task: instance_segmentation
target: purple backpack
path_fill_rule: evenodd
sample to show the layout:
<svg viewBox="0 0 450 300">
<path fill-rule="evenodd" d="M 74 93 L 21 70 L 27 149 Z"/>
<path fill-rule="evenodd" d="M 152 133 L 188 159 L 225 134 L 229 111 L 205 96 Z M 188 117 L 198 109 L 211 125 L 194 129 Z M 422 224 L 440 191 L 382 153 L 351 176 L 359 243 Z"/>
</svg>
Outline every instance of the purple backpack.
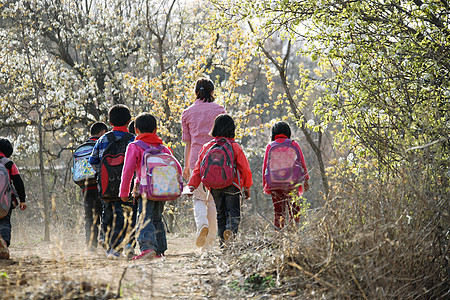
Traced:
<svg viewBox="0 0 450 300">
<path fill-rule="evenodd" d="M 140 188 L 140 193 L 148 198 L 148 199 L 156 201 L 169 201 L 177 199 L 181 194 L 183 189 L 181 165 L 174 156 L 163 152 L 164 145 L 159 145 L 156 147 L 151 147 L 141 140 L 133 142 L 144 150 L 141 167 L 141 173 L 139 178 Z"/>
<path fill-rule="evenodd" d="M 286 139 L 282 144 L 275 141 L 270 144 L 271 148 L 269 149 L 266 169 L 264 174 L 268 190 L 283 190 L 288 191 L 296 189 L 305 179 L 306 173 L 301 164 L 301 157 L 299 149 L 293 145 L 291 139 Z"/>
<path fill-rule="evenodd" d="M 221 189 L 232 185 L 234 180 L 235 167 L 234 154 L 231 142 L 225 138 L 221 138 L 214 141 L 212 147 L 208 149 L 200 165 L 200 175 L 202 183 L 207 187 L 215 189 Z"/>
</svg>

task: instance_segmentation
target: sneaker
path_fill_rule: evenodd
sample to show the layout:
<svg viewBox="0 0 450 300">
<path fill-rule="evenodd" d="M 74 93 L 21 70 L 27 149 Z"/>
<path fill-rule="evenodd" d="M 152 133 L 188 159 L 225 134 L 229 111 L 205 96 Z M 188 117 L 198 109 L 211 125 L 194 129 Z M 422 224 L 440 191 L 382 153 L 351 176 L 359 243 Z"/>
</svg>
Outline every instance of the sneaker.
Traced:
<svg viewBox="0 0 450 300">
<path fill-rule="evenodd" d="M 156 257 L 156 253 L 155 250 L 151 249 L 149 249 L 141 252 L 141 254 L 136 256 L 131 259 L 135 260 L 146 259 L 150 260 Z"/>
<path fill-rule="evenodd" d="M 128 244 L 124 247 L 123 251 L 123 255 L 126 257 L 131 259 L 132 258 L 135 256 L 134 248 L 129 244 Z"/>
<path fill-rule="evenodd" d="M 115 260 L 119 259 L 121 255 L 120 252 L 116 251 L 112 249 L 109 251 L 108 251 L 107 255 L 107 259 L 111 260 Z"/>
<path fill-rule="evenodd" d="M 224 238 L 224 244 L 227 245 L 229 243 L 232 236 L 233 235 L 231 230 L 227 229 L 228 230 L 225 230 L 223 234 Z"/>
<path fill-rule="evenodd" d="M 164 253 L 161 253 L 157 252 L 155 258 L 164 258 L 165 257 Z"/>
<path fill-rule="evenodd" d="M 6 241 L 1 237 L 0 238 L 0 259 L 9 259 L 10 257 L 9 253 L 9 249 L 8 249 Z"/>
<path fill-rule="evenodd" d="M 208 235 L 209 230 L 208 226 L 204 225 L 203 225 L 198 232 L 195 244 L 196 244 L 197 247 L 203 247 L 205 244 L 207 235 Z"/>
<path fill-rule="evenodd" d="M 103 249 L 106 253 L 107 255 L 108 253 L 108 247 L 107 243 L 103 240 L 99 240 L 98 243 L 98 244 L 102 250 Z"/>
</svg>

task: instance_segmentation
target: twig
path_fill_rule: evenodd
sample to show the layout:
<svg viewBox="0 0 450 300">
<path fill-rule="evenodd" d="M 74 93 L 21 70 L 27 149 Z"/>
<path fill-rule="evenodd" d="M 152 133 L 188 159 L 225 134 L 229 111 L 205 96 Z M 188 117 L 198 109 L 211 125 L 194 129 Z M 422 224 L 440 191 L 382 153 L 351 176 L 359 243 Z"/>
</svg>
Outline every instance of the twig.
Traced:
<svg viewBox="0 0 450 300">
<path fill-rule="evenodd" d="M 294 262 L 288 262 L 289 265 L 298 269 L 306 274 L 306 275 L 310 276 L 320 282 L 334 289 L 338 290 L 338 288 L 332 284 L 329 283 L 321 279 L 314 274 L 306 270 L 296 263 Z"/>
<path fill-rule="evenodd" d="M 350 269 L 353 281 L 355 282 L 362 295 L 365 300 L 369 300 L 368 299 L 359 283 L 357 280 L 355 274 L 354 276 L 354 271 L 351 269 Z"/>
</svg>

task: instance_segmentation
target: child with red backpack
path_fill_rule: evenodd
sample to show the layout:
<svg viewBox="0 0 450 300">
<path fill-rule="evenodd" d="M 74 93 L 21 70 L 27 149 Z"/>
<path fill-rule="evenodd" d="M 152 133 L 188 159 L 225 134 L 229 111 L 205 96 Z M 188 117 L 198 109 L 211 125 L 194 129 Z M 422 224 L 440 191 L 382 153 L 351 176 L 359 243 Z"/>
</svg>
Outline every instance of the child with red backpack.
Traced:
<svg viewBox="0 0 450 300">
<path fill-rule="evenodd" d="M 297 190 L 298 196 L 309 189 L 308 182 L 309 178 L 303 154 L 299 145 L 296 141 L 290 139 L 291 135 L 291 131 L 289 125 L 285 122 L 279 121 L 272 126 L 272 130 L 271 143 L 267 145 L 264 158 L 263 169 L 263 182 L 264 192 L 271 195 L 273 201 L 275 218 L 274 219 L 274 226 L 280 230 L 284 228 L 286 209 L 289 211 L 290 220 L 294 219 L 297 224 L 299 222 L 300 214 L 300 206 L 292 200 L 291 192 Z"/>
<path fill-rule="evenodd" d="M 121 257 L 122 243 L 124 236 L 124 213 L 121 199 L 119 196 L 119 189 L 125 151 L 128 144 L 134 140 L 134 135 L 128 132 L 128 126 L 131 120 L 131 114 L 128 107 L 122 104 L 118 104 L 111 107 L 108 113 L 109 121 L 113 127 L 112 131 L 107 132 L 98 139 L 89 158 L 89 162 L 98 173 L 98 185 L 99 195 L 103 204 L 101 227 L 105 236 L 105 241 L 99 241 L 107 252 L 107 259 L 117 259 Z"/>
<path fill-rule="evenodd" d="M 235 134 L 235 126 L 234 121 L 230 115 L 222 114 L 215 118 L 211 134 L 215 139 L 205 144 L 200 151 L 194 170 L 188 184 L 192 193 L 201 183 L 210 190 L 215 202 L 217 210 L 217 215 L 218 233 L 220 241 L 220 247 L 223 248 L 227 243 L 229 239 L 237 233 L 241 217 L 240 214 L 240 207 L 241 193 L 243 192 L 245 199 L 250 198 L 250 187 L 253 183 L 252 179 L 252 175 L 248 161 L 242 149 L 234 140 Z"/>
<path fill-rule="evenodd" d="M 156 119 L 150 113 L 142 113 L 135 119 L 135 130 L 137 135 L 136 140 L 128 145 L 126 153 L 120 188 L 120 196 L 123 201 L 128 201 L 133 175 L 136 174 L 136 178 L 135 185 L 139 185 L 139 191 L 141 195 L 138 199 L 137 234 L 137 239 L 141 251 L 140 255 L 133 257 L 133 260 L 146 259 L 152 259 L 156 257 L 163 257 L 167 247 L 166 233 L 162 217 L 165 201 L 174 200 L 180 196 L 182 191 L 182 179 L 181 175 L 182 171 L 181 166 L 174 156 L 169 148 L 163 145 L 161 138 L 156 135 L 157 125 Z"/>
<path fill-rule="evenodd" d="M 0 259 L 9 259 L 10 256 L 8 248 L 11 240 L 11 217 L 12 209 L 17 206 L 17 200 L 16 196 L 18 196 L 20 210 L 25 210 L 27 206 L 25 202 L 25 191 L 24 184 L 17 167 L 12 161 L 8 159 L 13 154 L 13 147 L 9 140 L 4 138 L 0 138 L 0 186 L 1 190 L 0 201 Z"/>
</svg>

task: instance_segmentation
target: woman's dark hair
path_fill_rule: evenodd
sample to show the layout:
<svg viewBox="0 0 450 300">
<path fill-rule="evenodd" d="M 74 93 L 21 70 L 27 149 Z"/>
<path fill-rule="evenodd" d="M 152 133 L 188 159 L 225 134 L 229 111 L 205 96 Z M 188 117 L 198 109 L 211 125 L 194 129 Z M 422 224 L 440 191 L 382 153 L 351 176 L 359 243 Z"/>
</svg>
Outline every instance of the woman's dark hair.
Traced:
<svg viewBox="0 0 450 300">
<path fill-rule="evenodd" d="M 126 105 L 120 104 L 118 104 L 111 107 L 108 113 L 108 116 L 109 120 L 113 126 L 125 126 L 131 119 L 131 114 L 129 109 Z"/>
<path fill-rule="evenodd" d="M 157 128 L 157 124 L 156 119 L 154 116 L 149 113 L 141 113 L 136 117 L 135 122 L 135 128 L 139 130 L 142 133 L 151 133 Z"/>
<path fill-rule="evenodd" d="M 0 150 L 5 156 L 5 157 L 9 158 L 13 153 L 13 147 L 11 143 L 8 139 L 4 138 L 0 138 Z"/>
<path fill-rule="evenodd" d="M 219 115 L 215 118 L 213 127 L 211 131 L 210 135 L 214 137 L 219 137 L 234 138 L 235 136 L 235 129 L 236 129 L 234 121 L 232 117 L 226 114 L 222 114 L 220 115 Z"/>
<path fill-rule="evenodd" d="M 276 122 L 272 127 L 272 133 L 271 140 L 274 141 L 276 135 L 283 134 L 288 138 L 292 137 L 291 136 L 291 130 L 289 126 L 286 122 L 280 121 L 278 122 Z"/>
<path fill-rule="evenodd" d="M 205 78 L 201 78 L 197 80 L 195 87 L 195 91 L 196 97 L 204 102 L 214 102 L 214 98 L 212 94 L 214 90 L 214 86 L 213 82 L 209 79 Z"/>
</svg>

